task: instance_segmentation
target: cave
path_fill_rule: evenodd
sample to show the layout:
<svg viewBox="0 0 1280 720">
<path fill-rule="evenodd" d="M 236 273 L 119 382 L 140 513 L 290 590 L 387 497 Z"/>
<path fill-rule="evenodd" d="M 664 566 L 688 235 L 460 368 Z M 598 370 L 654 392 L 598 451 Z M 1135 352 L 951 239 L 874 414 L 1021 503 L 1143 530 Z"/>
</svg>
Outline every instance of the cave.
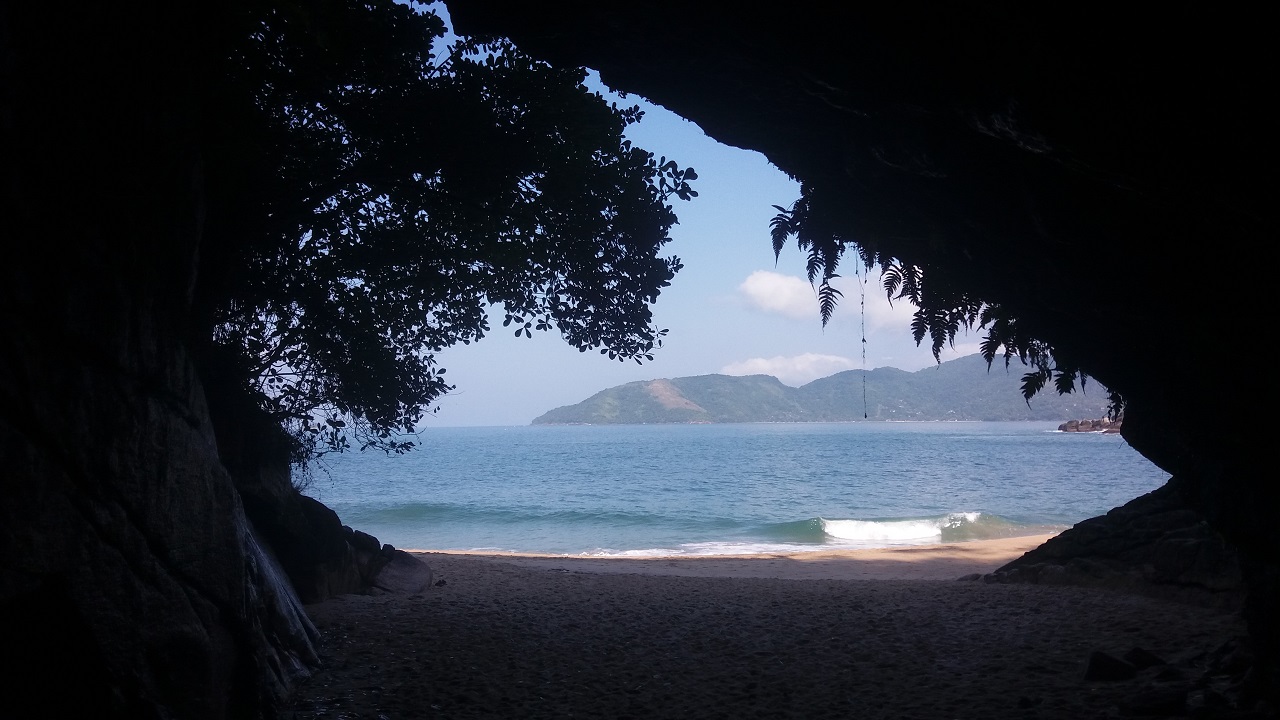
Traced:
<svg viewBox="0 0 1280 720">
<path fill-rule="evenodd" d="M 1125 397 L 1125 439 L 1168 473 L 1179 499 L 1205 517 L 1239 552 L 1250 594 L 1246 612 L 1258 656 L 1256 683 L 1275 689 L 1280 648 L 1280 542 L 1271 524 L 1276 505 L 1265 485 L 1264 409 L 1276 397 L 1274 376 L 1233 349 L 1257 341 L 1269 293 L 1256 265 L 1275 233 L 1266 217 L 1265 169 L 1274 153 L 1264 107 L 1273 53 L 1265 19 L 1222 6 L 1030 8 L 1010 1 L 971 6 L 917 2 L 844 7 L 803 3 L 752 11 L 662 1 L 620 8 L 600 3 L 530 4 L 453 0 L 448 8 L 459 33 L 503 36 L 552 63 L 596 68 L 609 86 L 643 95 L 690 119 L 720 142 L 761 152 L 821 198 L 827 230 L 939 273 L 955 290 L 1007 308 L 1056 355 Z M 85 709 L 62 695 L 53 668 L 84 674 L 88 699 L 104 717 L 268 717 L 315 660 L 315 633 L 277 554 L 285 529 L 261 518 L 274 512 L 337 537 L 341 524 L 321 510 L 272 509 L 288 492 L 287 464 L 269 430 L 250 434 L 256 418 L 219 393 L 218 361 L 190 331 L 197 276 L 220 252 L 203 239 L 209 214 L 199 129 L 212 48 L 236 23 L 212 10 L 127 4 L 75 8 L 13 2 L 0 11 L 6 261 L 0 265 L 5 350 L 0 363 L 0 453 L 6 466 L 0 516 L 0 608 L 46 627 L 5 631 L 28 664 L 4 683 L 11 697 L 49 695 L 52 711 Z M 336 552 L 357 552 L 362 541 L 349 533 Z M 74 661 L 63 666 L 47 644 L 56 641 Z"/>
</svg>

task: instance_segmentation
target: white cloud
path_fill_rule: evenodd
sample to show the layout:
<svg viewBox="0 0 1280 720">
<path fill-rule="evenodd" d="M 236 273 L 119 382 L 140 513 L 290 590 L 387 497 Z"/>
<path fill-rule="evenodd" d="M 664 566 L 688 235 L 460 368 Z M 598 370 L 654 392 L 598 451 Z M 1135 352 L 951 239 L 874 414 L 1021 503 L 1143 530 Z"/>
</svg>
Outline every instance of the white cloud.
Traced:
<svg viewBox="0 0 1280 720">
<path fill-rule="evenodd" d="M 739 290 L 751 306 L 764 311 L 799 319 L 815 319 L 818 315 L 817 299 L 814 291 L 807 281 L 799 277 L 769 271 L 759 270 L 750 274 L 739 286 Z"/>
<path fill-rule="evenodd" d="M 847 357 L 810 353 L 795 356 L 778 356 L 770 358 L 752 358 L 725 366 L 720 372 L 724 374 L 738 376 L 758 374 L 772 375 L 787 385 L 798 386 L 816 379 L 842 371 L 857 368 L 859 364 Z"/>
</svg>

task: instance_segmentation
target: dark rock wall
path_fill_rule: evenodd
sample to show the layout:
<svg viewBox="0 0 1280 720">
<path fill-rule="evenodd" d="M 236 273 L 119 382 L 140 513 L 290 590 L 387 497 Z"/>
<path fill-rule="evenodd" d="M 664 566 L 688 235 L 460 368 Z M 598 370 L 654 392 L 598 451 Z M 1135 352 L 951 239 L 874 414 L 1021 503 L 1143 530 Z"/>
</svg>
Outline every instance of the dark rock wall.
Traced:
<svg viewBox="0 0 1280 720">
<path fill-rule="evenodd" d="M 0 513 L 0 638 L 11 660 L 1 682 L 7 702 L 29 704 L 48 717 L 259 718 L 313 662 L 314 632 L 286 578 L 252 528 L 230 476 L 221 464 L 203 387 L 183 342 L 199 252 L 203 214 L 199 147 L 195 141 L 203 46 L 211 22 L 191 10 L 148 6 L 21 3 L 0 8 L 0 120 L 5 258 L 0 263 L 0 457 L 3 461 Z"/>
<path fill-rule="evenodd" d="M 4 457 L 4 502 L 0 506 L 0 609 L 10 620 L 10 648 L 38 660 L 19 663 L 20 672 L 4 677 L 12 692 L 34 692 L 56 710 L 63 702 L 80 703 L 95 716 L 142 717 L 256 717 L 316 660 L 310 646 L 315 634 L 285 576 L 250 527 L 234 485 L 219 460 L 201 386 L 182 348 L 160 331 L 149 288 L 50 258 L 43 272 L 5 278 L 3 333 L 9 347 L 0 360 L 0 457 Z M 67 661 L 93 666 L 83 675 L 100 683 L 93 693 L 66 693 Z M 37 286 L 22 282 L 39 274 Z"/>
<path fill-rule="evenodd" d="M 181 351 L 148 333 L 149 317 L 135 306 L 102 302 L 101 285 L 78 278 L 67 309 L 114 320 L 75 333 L 73 342 L 51 326 L 36 327 L 11 319 L 3 329 L 21 339 L 4 360 L 0 449 L 5 460 L 4 501 L 0 514 L 0 607 L 21 641 L 7 646 L 42 659 L 4 677 L 13 692 L 34 692 L 56 709 L 61 702 L 87 703 L 97 716 L 253 717 L 315 659 L 310 647 L 314 632 L 288 582 L 254 537 L 229 477 L 219 464 L 199 385 Z M 100 681 L 99 695 L 65 692 L 67 676 L 60 666 L 67 658 L 97 666 L 85 676 Z M 8 304 L 23 319 L 53 320 L 12 295 Z M 89 368 L 75 360 L 89 357 Z"/>
</svg>

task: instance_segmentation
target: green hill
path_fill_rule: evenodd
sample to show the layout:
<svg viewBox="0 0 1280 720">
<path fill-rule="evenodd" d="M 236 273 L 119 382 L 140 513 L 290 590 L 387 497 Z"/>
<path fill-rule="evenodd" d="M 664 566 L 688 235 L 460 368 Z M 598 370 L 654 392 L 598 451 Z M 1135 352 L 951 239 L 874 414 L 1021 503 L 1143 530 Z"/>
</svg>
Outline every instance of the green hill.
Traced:
<svg viewBox="0 0 1280 720">
<path fill-rule="evenodd" d="M 635 382 L 604 390 L 575 405 L 556 408 L 535 419 L 532 424 L 625 424 L 771 422 L 833 422 L 863 420 L 864 407 L 868 420 L 1059 420 L 1102 417 L 1106 412 L 1106 390 L 1094 382 L 1085 391 L 1061 397 L 1049 390 L 1032 400 L 1029 408 L 1019 392 L 1023 370 L 1016 362 L 1007 372 L 999 360 L 989 370 L 984 360 L 976 354 L 914 372 L 888 368 L 846 371 L 794 388 L 766 375 L 741 376 L 709 375 Z"/>
</svg>

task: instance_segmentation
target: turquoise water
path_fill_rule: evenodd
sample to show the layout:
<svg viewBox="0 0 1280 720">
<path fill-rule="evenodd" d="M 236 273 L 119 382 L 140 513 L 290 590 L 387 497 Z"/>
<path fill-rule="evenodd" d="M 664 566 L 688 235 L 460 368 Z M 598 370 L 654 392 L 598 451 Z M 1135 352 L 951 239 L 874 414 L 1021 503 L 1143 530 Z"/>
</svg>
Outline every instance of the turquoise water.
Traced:
<svg viewBox="0 0 1280 720">
<path fill-rule="evenodd" d="M 844 423 L 840 424 L 788 424 L 432 428 L 420 434 L 419 449 L 403 457 L 357 452 L 328 458 L 308 492 L 337 511 L 343 522 L 401 548 L 482 549 L 578 555 L 731 554 L 857 548 L 958 541 L 1060 530 L 1160 486 L 1168 477 L 1115 435 L 1058 433 L 1054 423 Z"/>
</svg>

